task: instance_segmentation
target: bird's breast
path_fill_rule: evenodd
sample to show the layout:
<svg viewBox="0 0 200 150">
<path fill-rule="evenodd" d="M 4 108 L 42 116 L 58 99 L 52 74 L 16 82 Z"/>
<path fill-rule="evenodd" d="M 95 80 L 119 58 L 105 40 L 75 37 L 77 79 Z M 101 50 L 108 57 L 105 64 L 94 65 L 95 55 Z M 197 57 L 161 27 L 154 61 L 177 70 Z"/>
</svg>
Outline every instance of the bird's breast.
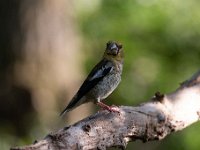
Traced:
<svg viewBox="0 0 200 150">
<path fill-rule="evenodd" d="M 117 87 L 121 80 L 121 76 L 122 68 L 120 65 L 119 68 L 116 67 L 107 75 L 88 93 L 88 96 L 92 99 L 96 100 L 98 99 L 102 100 L 104 99 L 113 92 L 116 87 Z M 120 68 L 120 72 L 119 70 Z"/>
</svg>

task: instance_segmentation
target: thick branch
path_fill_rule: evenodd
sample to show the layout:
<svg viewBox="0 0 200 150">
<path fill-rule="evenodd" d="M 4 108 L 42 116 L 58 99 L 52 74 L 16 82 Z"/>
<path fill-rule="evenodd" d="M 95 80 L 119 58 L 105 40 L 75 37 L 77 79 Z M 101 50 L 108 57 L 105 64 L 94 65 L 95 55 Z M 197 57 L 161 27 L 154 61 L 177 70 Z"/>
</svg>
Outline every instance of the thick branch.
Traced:
<svg viewBox="0 0 200 150">
<path fill-rule="evenodd" d="M 164 139 L 163 138 L 172 132 L 180 130 L 199 120 L 200 118 L 200 70 L 188 80 L 182 83 L 180 87 L 174 92 L 169 94 L 163 95 L 158 92 L 155 95 L 149 102 L 141 104 L 135 107 L 121 106 L 118 108 L 120 113 L 114 112 L 109 112 L 105 110 L 97 113 L 83 120 L 82 120 L 71 126 L 63 128 L 55 133 L 52 133 L 48 135 L 42 140 L 34 144 L 27 146 L 19 148 L 10 148 L 13 150 L 30 150 L 61 149 L 70 149 L 68 150 L 83 149 L 85 150 L 90 149 L 105 149 L 109 147 L 118 147 L 125 148 L 128 142 L 133 141 L 139 139 L 145 142 L 147 141 Z"/>
</svg>

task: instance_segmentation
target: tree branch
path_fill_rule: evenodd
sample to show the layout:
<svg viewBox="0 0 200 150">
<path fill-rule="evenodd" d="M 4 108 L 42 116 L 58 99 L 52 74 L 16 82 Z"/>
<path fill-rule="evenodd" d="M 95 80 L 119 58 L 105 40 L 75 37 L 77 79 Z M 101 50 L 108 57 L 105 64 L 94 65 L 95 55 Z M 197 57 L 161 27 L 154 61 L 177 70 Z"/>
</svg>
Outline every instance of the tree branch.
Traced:
<svg viewBox="0 0 200 150">
<path fill-rule="evenodd" d="M 142 140 L 143 142 L 162 139 L 171 133 L 176 131 L 181 130 L 200 119 L 200 71 L 195 74 L 188 80 L 182 83 L 179 88 L 175 91 L 169 94 L 163 95 L 158 92 L 155 95 L 149 102 L 141 104 L 135 107 L 121 106 L 118 108 L 120 113 L 114 112 L 109 112 L 105 110 L 101 111 L 70 126 L 64 128 L 54 133 L 50 133 L 42 140 L 36 143 L 31 145 L 18 148 L 11 148 L 11 150 L 44 150 L 49 149 L 54 150 L 61 149 L 70 150 L 81 149 L 85 150 L 92 149 L 99 149 L 103 150 L 109 147 L 122 147 L 124 150 L 128 142 L 137 140 L 138 139 Z"/>
</svg>

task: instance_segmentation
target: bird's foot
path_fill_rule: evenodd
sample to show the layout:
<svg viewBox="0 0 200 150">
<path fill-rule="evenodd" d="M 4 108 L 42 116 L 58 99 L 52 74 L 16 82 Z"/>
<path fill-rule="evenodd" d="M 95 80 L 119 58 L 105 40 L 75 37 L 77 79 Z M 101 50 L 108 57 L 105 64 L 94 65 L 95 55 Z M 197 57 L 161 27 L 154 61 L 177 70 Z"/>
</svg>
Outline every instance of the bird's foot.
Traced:
<svg viewBox="0 0 200 150">
<path fill-rule="evenodd" d="M 113 112 L 121 113 L 120 112 L 120 111 L 118 107 L 116 106 L 110 106 L 108 110 L 108 111 Z"/>
<path fill-rule="evenodd" d="M 110 112 L 116 112 L 120 113 L 119 108 L 116 106 L 111 105 L 113 106 L 109 106 L 101 102 L 98 102 L 97 105 L 98 105 L 102 108 L 108 110 Z"/>
</svg>

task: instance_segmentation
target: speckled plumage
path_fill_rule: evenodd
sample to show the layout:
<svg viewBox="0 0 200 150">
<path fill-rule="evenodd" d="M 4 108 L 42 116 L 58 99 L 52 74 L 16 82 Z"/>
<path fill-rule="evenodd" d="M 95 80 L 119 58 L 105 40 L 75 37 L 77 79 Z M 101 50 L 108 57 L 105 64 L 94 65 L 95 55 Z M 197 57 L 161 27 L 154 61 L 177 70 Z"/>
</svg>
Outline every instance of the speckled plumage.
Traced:
<svg viewBox="0 0 200 150">
<path fill-rule="evenodd" d="M 116 87 L 117 87 L 121 80 L 122 66 L 121 64 L 117 64 L 116 63 L 117 67 L 113 67 L 109 73 L 100 81 L 99 82 L 95 87 L 94 85 L 94 87 L 91 91 L 90 90 L 86 96 L 86 98 L 90 99 L 94 99 L 96 103 L 98 100 L 102 100 L 104 99 L 111 94 Z M 108 61 L 108 65 L 110 62 L 110 66 L 114 66 L 113 62 Z M 105 61 L 107 60 L 102 60 Z"/>
<path fill-rule="evenodd" d="M 121 77 L 123 65 L 123 54 L 122 45 L 111 41 L 107 43 L 107 46 L 102 59 L 92 70 L 86 79 L 83 83 L 78 91 L 72 99 L 66 108 L 62 111 L 61 115 L 71 110 L 84 103 L 89 102 L 93 102 L 97 104 L 106 109 L 111 110 L 111 108 L 105 104 L 100 101 L 104 99 L 107 97 L 113 92 L 120 82 L 121 81 Z"/>
</svg>

